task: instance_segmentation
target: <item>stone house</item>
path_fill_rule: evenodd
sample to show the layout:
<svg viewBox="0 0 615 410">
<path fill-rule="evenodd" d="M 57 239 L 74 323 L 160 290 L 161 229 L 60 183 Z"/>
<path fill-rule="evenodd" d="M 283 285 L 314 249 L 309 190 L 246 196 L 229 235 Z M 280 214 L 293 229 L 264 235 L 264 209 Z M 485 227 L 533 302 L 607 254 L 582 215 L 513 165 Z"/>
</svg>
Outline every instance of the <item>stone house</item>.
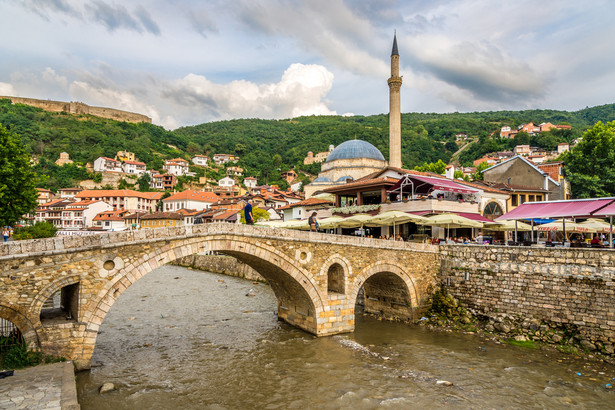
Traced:
<svg viewBox="0 0 615 410">
<path fill-rule="evenodd" d="M 511 196 L 509 202 L 508 211 L 525 202 L 566 199 L 566 185 L 565 181 L 556 181 L 530 161 L 522 156 L 516 156 L 508 160 L 502 162 L 482 171 L 485 183 L 491 186 L 511 192 Z"/>
</svg>

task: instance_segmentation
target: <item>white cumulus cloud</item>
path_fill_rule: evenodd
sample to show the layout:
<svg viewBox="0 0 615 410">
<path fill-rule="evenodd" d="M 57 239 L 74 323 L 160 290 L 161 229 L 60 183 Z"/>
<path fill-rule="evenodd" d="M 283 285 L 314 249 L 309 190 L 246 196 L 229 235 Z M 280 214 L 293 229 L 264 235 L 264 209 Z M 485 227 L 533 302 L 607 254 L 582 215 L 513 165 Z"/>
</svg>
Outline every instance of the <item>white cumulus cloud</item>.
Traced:
<svg viewBox="0 0 615 410">
<path fill-rule="evenodd" d="M 172 100 L 184 110 L 199 111 L 204 120 L 239 118 L 284 118 L 308 115 L 333 115 L 337 113 L 329 109 L 326 104 L 325 98 L 333 84 L 333 74 L 321 65 L 306 65 L 297 63 L 290 65 L 277 83 L 258 84 L 244 80 L 233 81 L 227 84 L 217 84 L 200 75 L 190 74 L 179 80 L 169 83 L 162 95 L 166 98 Z"/>
<path fill-rule="evenodd" d="M 16 96 L 16 93 L 14 88 L 11 84 L 2 82 L 0 82 L 0 95 L 7 96 Z"/>
</svg>

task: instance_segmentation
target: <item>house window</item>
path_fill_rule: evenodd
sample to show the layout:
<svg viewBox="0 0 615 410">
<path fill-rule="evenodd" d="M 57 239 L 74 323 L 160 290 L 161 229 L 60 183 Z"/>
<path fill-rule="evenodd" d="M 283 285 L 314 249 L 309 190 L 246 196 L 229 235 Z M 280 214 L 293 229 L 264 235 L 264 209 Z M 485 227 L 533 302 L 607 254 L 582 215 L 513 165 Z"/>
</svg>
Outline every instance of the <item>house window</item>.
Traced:
<svg viewBox="0 0 615 410">
<path fill-rule="evenodd" d="M 533 195 L 528 195 L 528 202 L 534 202 L 535 200 L 535 196 Z"/>
<path fill-rule="evenodd" d="M 511 205 L 514 206 L 518 206 L 518 196 L 516 194 L 512 194 L 514 195 L 511 195 Z"/>
<path fill-rule="evenodd" d="M 520 204 L 522 204 L 526 202 L 526 197 L 523 193 L 523 195 L 519 195 L 520 199 Z"/>
<path fill-rule="evenodd" d="M 485 207 L 483 211 L 483 215 L 488 218 L 493 220 L 494 219 L 503 214 L 502 208 L 495 202 L 489 202 Z"/>
</svg>

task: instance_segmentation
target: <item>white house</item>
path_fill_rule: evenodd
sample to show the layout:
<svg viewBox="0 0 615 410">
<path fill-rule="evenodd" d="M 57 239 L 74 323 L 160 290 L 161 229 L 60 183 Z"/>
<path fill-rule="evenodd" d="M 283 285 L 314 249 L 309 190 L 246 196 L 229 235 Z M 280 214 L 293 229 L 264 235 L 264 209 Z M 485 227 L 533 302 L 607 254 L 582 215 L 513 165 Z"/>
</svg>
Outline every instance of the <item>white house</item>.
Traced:
<svg viewBox="0 0 615 410">
<path fill-rule="evenodd" d="M 163 208 L 164 212 L 174 212 L 183 209 L 188 209 L 198 211 L 206 209 L 210 209 L 212 205 L 217 203 L 220 199 L 217 195 L 212 192 L 197 191 L 191 190 L 188 190 L 174 194 L 163 200 Z"/>
<path fill-rule="evenodd" d="M 239 161 L 239 157 L 233 155 L 227 154 L 215 154 L 213 158 L 215 163 L 218 165 L 221 165 L 226 163 L 230 161 L 231 162 L 236 163 Z"/>
<path fill-rule="evenodd" d="M 243 181 L 243 182 L 247 189 L 253 188 L 257 186 L 257 178 L 253 177 L 245 177 Z"/>
<path fill-rule="evenodd" d="M 192 162 L 196 165 L 200 166 L 205 167 L 207 166 L 208 158 L 207 156 L 201 155 L 196 155 L 192 158 Z"/>
<path fill-rule="evenodd" d="M 86 200 L 73 203 L 66 206 L 62 212 L 62 229 L 75 230 L 89 228 L 94 226 L 94 219 L 99 213 L 113 210 L 112 206 L 100 200 Z"/>
<path fill-rule="evenodd" d="M 188 174 L 189 170 L 189 162 L 185 160 L 180 158 L 175 158 L 177 159 L 167 160 L 162 168 L 168 171 L 166 173 L 177 176 L 182 176 Z"/>
<path fill-rule="evenodd" d="M 235 185 L 236 183 L 236 181 L 234 179 L 227 176 L 223 178 L 218 181 L 218 186 L 223 187 L 231 187 Z"/>
<path fill-rule="evenodd" d="M 101 212 L 93 218 L 94 223 L 94 227 L 98 227 L 103 230 L 110 231 L 121 231 L 127 229 L 125 222 L 123 217 L 131 213 L 126 210 L 120 209 L 118 210 L 113 210 Z"/>
<path fill-rule="evenodd" d="M 146 164 L 142 162 L 136 161 L 132 161 L 128 160 L 130 161 L 124 161 L 122 164 L 122 168 L 124 173 L 138 175 L 140 176 L 146 172 Z"/>
<path fill-rule="evenodd" d="M 319 209 L 325 209 L 330 207 L 334 204 L 332 202 L 322 199 L 314 198 L 310 198 L 305 200 L 279 208 L 279 210 L 283 211 L 284 217 L 284 221 L 293 220 L 299 219 L 300 220 L 308 218 L 312 211 L 317 211 L 317 213 Z"/>
<path fill-rule="evenodd" d="M 98 157 L 94 162 L 94 172 L 122 172 L 121 162 L 110 158 L 104 157 Z"/>
<path fill-rule="evenodd" d="M 302 182 L 300 181 L 297 182 L 291 185 L 290 186 L 291 191 L 295 192 L 299 192 L 302 186 Z"/>
</svg>

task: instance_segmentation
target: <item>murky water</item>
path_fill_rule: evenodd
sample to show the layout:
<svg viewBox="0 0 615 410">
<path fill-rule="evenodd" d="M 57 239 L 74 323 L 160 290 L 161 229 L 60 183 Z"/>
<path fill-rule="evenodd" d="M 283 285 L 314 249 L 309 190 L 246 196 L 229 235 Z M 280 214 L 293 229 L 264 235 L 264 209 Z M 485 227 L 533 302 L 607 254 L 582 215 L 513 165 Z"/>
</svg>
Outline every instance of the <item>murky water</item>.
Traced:
<svg viewBox="0 0 615 410">
<path fill-rule="evenodd" d="M 277 321 L 275 296 L 267 286 L 229 277 L 165 265 L 143 278 L 124 293 L 109 313 L 100 329 L 93 361 L 103 365 L 78 374 L 78 395 L 83 409 L 293 409 L 452 408 L 615 408 L 615 391 L 604 388 L 607 383 L 615 384 L 615 367 L 584 367 L 585 363 L 552 351 L 531 350 L 495 344 L 473 336 L 430 331 L 422 328 L 358 317 L 356 333 L 345 336 L 317 338 Z M 101 384 L 110 381 L 120 387 L 117 392 L 99 395 L 97 391 Z M 442 380 L 451 381 L 453 386 L 438 384 Z M 252 288 L 256 297 L 244 296 Z"/>
</svg>

